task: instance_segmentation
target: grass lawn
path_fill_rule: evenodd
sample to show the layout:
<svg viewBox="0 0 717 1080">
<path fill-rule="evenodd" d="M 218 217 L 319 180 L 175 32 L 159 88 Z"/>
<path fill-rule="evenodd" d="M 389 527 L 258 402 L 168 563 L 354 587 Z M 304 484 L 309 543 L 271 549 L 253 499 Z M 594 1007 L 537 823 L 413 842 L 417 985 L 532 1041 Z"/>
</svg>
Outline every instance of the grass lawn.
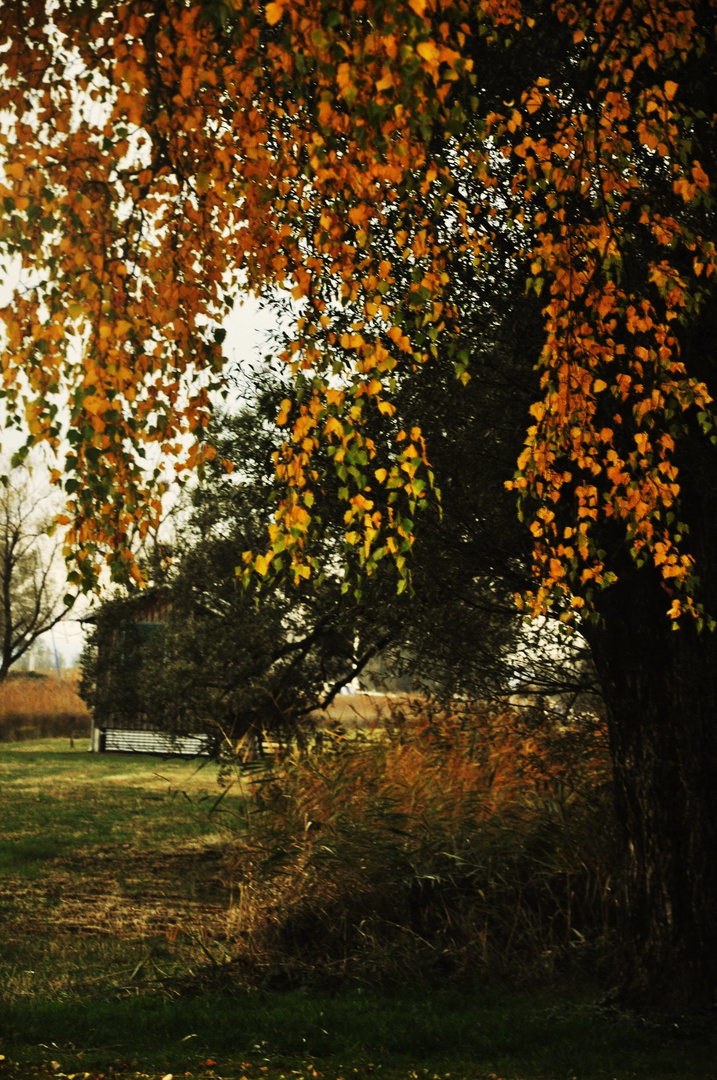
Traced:
<svg viewBox="0 0 717 1080">
<path fill-rule="evenodd" d="M 678 1019 L 657 1027 L 595 1007 L 590 988 L 509 991 L 405 988 L 390 995 L 369 987 L 330 992 L 304 989 L 273 993 L 242 989 L 234 957 L 241 916 L 241 890 L 228 874 L 225 853 L 243 820 L 243 801 L 233 787 L 220 802 L 216 766 L 156 758 L 85 754 L 86 743 L 47 740 L 35 743 L 0 744 L 0 1053 L 0 1080 L 49 1076 L 112 1077 L 216 1076 L 232 1080 L 361 1080 L 369 1075 L 386 1080 L 629 1080 L 717 1078 L 717 1039 L 707 1031 L 696 1034 Z"/>
</svg>

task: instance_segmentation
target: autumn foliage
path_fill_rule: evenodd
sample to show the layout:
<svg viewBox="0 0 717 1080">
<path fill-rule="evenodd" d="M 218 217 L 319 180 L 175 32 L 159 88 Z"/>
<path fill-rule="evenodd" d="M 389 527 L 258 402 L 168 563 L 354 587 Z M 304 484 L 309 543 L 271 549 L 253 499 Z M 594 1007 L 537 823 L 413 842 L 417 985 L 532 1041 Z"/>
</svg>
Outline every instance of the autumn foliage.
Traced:
<svg viewBox="0 0 717 1080">
<path fill-rule="evenodd" d="M 680 523 L 680 442 L 688 431 L 712 438 L 711 400 L 701 374 L 682 362 L 680 332 L 711 300 L 716 249 L 708 226 L 713 162 L 703 143 L 714 109 L 700 70 L 716 13 L 712 0 L 577 0 L 573 3 L 508 0 L 360 0 L 251 3 L 235 0 L 98 3 L 7 0 L 0 11 L 2 142 L 0 248 L 21 274 L 22 286 L 4 311 L 3 385 L 8 409 L 59 453 L 56 479 L 68 493 L 68 544 L 78 552 L 76 582 L 91 583 L 105 552 L 116 569 L 137 573 L 129 542 L 160 514 L 158 475 L 142 469 L 147 444 L 192 469 L 212 448 L 203 444 L 211 388 L 221 379 L 221 321 L 241 291 L 290 290 L 297 320 L 283 356 L 296 378 L 277 419 L 287 434 L 275 462 L 284 491 L 267 552 L 244 554 L 261 574 L 287 560 L 297 577 L 312 575 L 312 523 L 321 520 L 323 483 L 316 452 L 326 445 L 340 485 L 347 548 L 368 568 L 391 556 L 405 581 L 417 507 L 433 498 L 430 454 L 419 427 L 400 427 L 379 443 L 366 431 L 369 416 L 393 417 L 392 390 L 401 377 L 447 349 L 462 380 L 471 377 L 462 300 L 473 279 L 495 275 L 510 261 L 522 286 L 539 293 L 543 306 L 542 388 L 513 481 L 534 538 L 535 587 L 527 602 L 536 612 L 555 602 L 569 618 L 615 577 L 603 550 L 603 529 L 615 527 L 636 559 L 660 567 L 672 618 L 694 605 L 696 568 Z"/>
</svg>

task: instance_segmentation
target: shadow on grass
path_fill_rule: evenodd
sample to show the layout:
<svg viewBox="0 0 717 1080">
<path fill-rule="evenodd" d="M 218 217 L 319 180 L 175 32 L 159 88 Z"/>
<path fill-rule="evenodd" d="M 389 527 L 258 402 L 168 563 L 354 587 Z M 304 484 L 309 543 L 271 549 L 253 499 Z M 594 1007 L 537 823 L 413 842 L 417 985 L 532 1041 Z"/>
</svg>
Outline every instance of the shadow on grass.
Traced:
<svg viewBox="0 0 717 1080">
<path fill-rule="evenodd" d="M 716 1036 L 683 1037 L 678 1027 L 657 1026 L 594 1006 L 586 995 L 537 993 L 518 995 L 461 993 L 454 991 L 390 997 L 358 989 L 337 996 L 301 990 L 278 995 L 261 992 L 226 994 L 207 993 L 187 998 L 137 996 L 115 1001 L 24 1003 L 6 1008 L 0 1024 L 4 1054 L 28 1068 L 54 1058 L 63 1072 L 120 1069 L 119 1075 L 136 1076 L 130 1065 L 139 1062 L 143 1069 L 192 1074 L 206 1058 L 218 1063 L 216 1076 L 242 1077 L 253 1064 L 263 1078 L 314 1075 L 352 1075 L 354 1070 L 418 1078 L 421 1070 L 432 1077 L 501 1077 L 590 1080 L 672 1077 L 689 1080 L 714 1076 Z M 4 1075 L 21 1077 L 7 1066 Z"/>
</svg>

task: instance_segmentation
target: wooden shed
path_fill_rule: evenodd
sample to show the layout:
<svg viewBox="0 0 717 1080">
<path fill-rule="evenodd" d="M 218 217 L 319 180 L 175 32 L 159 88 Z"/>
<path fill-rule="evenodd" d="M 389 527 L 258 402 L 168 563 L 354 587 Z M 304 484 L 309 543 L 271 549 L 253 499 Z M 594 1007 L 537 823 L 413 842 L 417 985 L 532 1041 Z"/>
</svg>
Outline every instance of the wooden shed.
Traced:
<svg viewBox="0 0 717 1080">
<path fill-rule="evenodd" d="M 155 661 L 162 642 L 164 625 L 171 604 L 165 590 L 154 589 L 119 602 L 110 602 L 85 621 L 93 625 L 96 642 L 95 684 L 92 707 L 91 751 L 192 756 L 209 755 L 212 751 L 212 737 L 205 733 L 180 732 L 170 731 L 150 720 L 143 708 L 136 687 L 146 656 L 151 652 Z"/>
</svg>

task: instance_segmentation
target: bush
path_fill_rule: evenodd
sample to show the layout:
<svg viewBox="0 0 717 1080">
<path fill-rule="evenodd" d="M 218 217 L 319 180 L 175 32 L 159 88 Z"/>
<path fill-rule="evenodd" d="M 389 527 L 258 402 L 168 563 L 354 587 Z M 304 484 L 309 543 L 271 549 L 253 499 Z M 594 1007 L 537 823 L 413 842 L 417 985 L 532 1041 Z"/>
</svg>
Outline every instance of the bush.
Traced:
<svg viewBox="0 0 717 1080">
<path fill-rule="evenodd" d="M 91 723 L 89 710 L 77 693 L 77 681 L 74 677 L 60 678 L 54 676 L 29 673 L 25 674 L 13 674 L 0 684 L 0 741 L 56 737 L 89 737 Z"/>
<path fill-rule="evenodd" d="M 607 756 L 603 727 L 593 718 L 584 718 L 566 729 L 553 717 L 464 708 L 451 712 L 425 708 L 395 717 L 387 730 L 349 739 L 337 736 L 328 748 L 286 762 L 279 775 L 255 786 L 255 811 L 237 848 L 234 877 L 242 882 L 242 901 L 235 914 L 237 932 L 247 941 L 247 957 L 264 975 L 292 983 L 306 979 L 365 979 L 382 983 L 484 978 L 521 979 L 551 975 L 572 967 L 581 956 L 594 964 L 609 961 L 615 915 L 613 897 L 614 859 Z"/>
</svg>

